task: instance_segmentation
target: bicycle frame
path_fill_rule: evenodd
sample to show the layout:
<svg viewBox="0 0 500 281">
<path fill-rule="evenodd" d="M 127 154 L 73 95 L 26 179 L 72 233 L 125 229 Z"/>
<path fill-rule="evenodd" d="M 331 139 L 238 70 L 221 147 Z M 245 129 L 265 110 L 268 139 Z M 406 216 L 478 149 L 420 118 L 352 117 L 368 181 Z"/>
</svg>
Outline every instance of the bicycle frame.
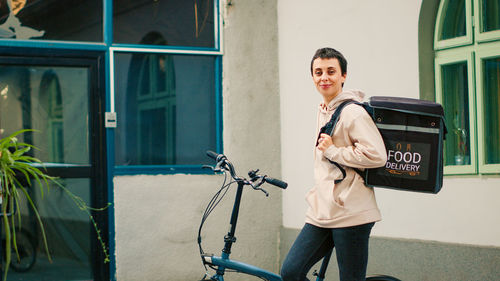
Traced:
<svg viewBox="0 0 500 281">
<path fill-rule="evenodd" d="M 243 180 L 237 180 L 237 190 L 230 221 L 230 230 L 224 238 L 225 244 L 220 257 L 219 256 L 207 255 L 203 256 L 203 260 L 207 263 L 213 265 L 217 268 L 216 275 L 212 276 L 210 280 L 219 281 L 224 281 L 224 274 L 227 269 L 234 270 L 238 272 L 260 277 L 270 281 L 283 281 L 280 276 L 273 273 L 252 265 L 237 261 L 231 260 L 229 258 L 231 251 L 232 244 L 236 242 L 235 234 L 237 222 L 239 214 L 240 205 L 244 184 Z"/>
<path fill-rule="evenodd" d="M 210 264 L 216 267 L 216 274 L 210 277 L 210 280 L 217 281 L 224 281 L 224 275 L 226 270 L 228 269 L 253 276 L 259 277 L 269 281 L 282 281 L 281 276 L 258 267 L 245 263 L 229 259 L 232 245 L 236 241 L 235 234 L 237 222 L 239 214 L 240 205 L 244 184 L 243 180 L 237 180 L 238 185 L 230 221 L 230 230 L 224 238 L 225 245 L 220 256 L 210 255 L 204 255 L 203 259 L 205 263 Z M 328 254 L 324 259 L 317 277 L 316 281 L 323 281 L 330 257 Z"/>
<path fill-rule="evenodd" d="M 212 276 L 210 280 L 219 281 L 224 281 L 224 273 L 226 269 L 236 270 L 237 272 L 259 277 L 269 281 L 282 281 L 282 278 L 278 275 L 255 266 L 241 262 L 232 260 L 226 258 L 215 256 L 208 256 L 203 258 L 208 262 L 218 267 L 216 275 Z"/>
</svg>

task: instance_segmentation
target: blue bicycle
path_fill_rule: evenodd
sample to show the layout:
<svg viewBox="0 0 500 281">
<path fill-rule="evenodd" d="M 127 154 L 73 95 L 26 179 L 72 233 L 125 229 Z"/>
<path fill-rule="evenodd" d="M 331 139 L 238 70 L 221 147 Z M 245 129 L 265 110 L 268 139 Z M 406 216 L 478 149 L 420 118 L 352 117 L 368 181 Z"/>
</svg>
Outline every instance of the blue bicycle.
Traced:
<svg viewBox="0 0 500 281">
<path fill-rule="evenodd" d="M 206 208 L 201 221 L 198 233 L 198 243 L 202 261 L 207 273 L 201 280 L 224 281 L 224 272 L 237 272 L 257 277 L 263 280 L 272 281 L 282 281 L 281 276 L 258 267 L 238 261 L 229 259 L 232 245 L 236 241 L 235 234 L 243 188 L 249 186 L 256 190 L 260 190 L 267 196 L 269 195 L 267 191 L 261 188 L 261 184 L 268 183 L 286 190 L 287 183 L 267 176 L 258 174 L 259 170 L 252 171 L 248 172 L 249 179 L 236 176 L 234 167 L 225 155 L 216 153 L 211 151 L 207 151 L 207 155 L 216 161 L 216 166 L 204 166 L 216 172 L 224 173 L 225 177 L 221 187 L 212 198 Z M 201 236 L 203 225 L 210 214 L 226 194 L 230 186 L 235 183 L 237 184 L 236 194 L 231 216 L 229 232 L 224 236 L 224 247 L 220 256 L 204 253 L 201 243 L 202 241 Z M 331 254 L 331 252 L 324 257 L 319 272 L 315 272 L 316 281 L 322 281 L 324 280 Z M 399 279 L 385 275 L 369 276 L 365 280 L 378 281 L 400 281 Z M 210 276 L 208 272 L 208 268 L 214 269 L 215 274 Z M 227 184 L 228 174 L 231 178 Z"/>
</svg>

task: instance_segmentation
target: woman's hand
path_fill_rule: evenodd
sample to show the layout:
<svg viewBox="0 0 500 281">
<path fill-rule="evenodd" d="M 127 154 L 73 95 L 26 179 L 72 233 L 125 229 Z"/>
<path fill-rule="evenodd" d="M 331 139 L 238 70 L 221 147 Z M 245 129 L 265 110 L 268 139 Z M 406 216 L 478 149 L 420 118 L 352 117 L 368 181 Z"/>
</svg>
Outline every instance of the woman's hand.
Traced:
<svg viewBox="0 0 500 281">
<path fill-rule="evenodd" d="M 319 149 L 323 152 L 329 147 L 333 145 L 333 142 L 331 136 L 327 134 L 323 133 L 319 135 L 320 136 L 317 147 Z"/>
</svg>

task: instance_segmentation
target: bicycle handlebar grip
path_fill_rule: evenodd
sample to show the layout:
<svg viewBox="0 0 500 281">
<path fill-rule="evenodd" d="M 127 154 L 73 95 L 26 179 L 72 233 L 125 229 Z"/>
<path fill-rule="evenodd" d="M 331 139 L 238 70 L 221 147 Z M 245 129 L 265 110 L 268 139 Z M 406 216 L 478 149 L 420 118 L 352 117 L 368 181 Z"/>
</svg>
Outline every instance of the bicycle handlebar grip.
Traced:
<svg viewBox="0 0 500 281">
<path fill-rule="evenodd" d="M 264 179 L 267 183 L 274 185 L 283 189 L 286 189 L 288 185 L 287 183 L 278 179 L 271 178 L 266 176 Z"/>
<path fill-rule="evenodd" d="M 208 150 L 207 152 L 206 150 L 206 154 L 211 158 L 214 160 L 217 160 L 218 154 L 212 151 Z"/>
</svg>

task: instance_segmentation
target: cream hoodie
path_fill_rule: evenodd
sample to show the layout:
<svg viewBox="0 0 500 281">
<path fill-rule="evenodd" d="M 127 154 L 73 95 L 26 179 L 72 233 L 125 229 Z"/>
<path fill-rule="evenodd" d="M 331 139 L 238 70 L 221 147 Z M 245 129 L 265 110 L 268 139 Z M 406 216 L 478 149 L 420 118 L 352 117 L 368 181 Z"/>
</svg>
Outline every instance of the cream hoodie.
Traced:
<svg viewBox="0 0 500 281">
<path fill-rule="evenodd" d="M 315 146 L 314 151 L 314 171 L 315 183 L 312 189 L 307 193 L 306 198 L 309 208 L 306 214 L 306 223 L 325 228 L 335 228 L 359 225 L 381 220 L 380 212 L 377 206 L 373 189 L 365 186 L 364 181 L 357 172 L 349 167 L 360 168 L 373 168 L 383 166 L 386 162 L 386 150 L 381 136 L 373 121 L 365 109 L 358 105 L 350 104 L 344 108 L 334 130 L 333 143 L 324 153 Z M 336 109 L 341 102 L 349 99 L 362 102 L 365 94 L 360 91 L 352 90 L 342 92 L 327 105 L 321 104 L 319 110 L 316 138 L 321 127 L 328 122 Z M 342 172 L 333 164 L 328 159 L 336 162 L 346 169 L 346 178 L 338 184 L 333 183 L 337 179 L 342 179 Z"/>
</svg>

